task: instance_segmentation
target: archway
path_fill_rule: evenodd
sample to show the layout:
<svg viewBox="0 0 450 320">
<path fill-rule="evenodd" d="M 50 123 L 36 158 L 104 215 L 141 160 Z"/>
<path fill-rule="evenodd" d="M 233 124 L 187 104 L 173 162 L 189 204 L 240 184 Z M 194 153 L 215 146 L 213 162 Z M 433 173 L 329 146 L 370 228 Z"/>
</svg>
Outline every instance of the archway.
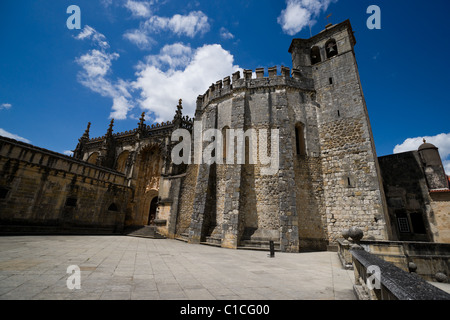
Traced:
<svg viewBox="0 0 450 320">
<path fill-rule="evenodd" d="M 321 55 L 319 47 L 315 46 L 311 49 L 310 59 L 311 57 L 311 64 L 313 65 L 318 63 L 321 62 Z"/>
<path fill-rule="evenodd" d="M 95 152 L 93 153 L 88 157 L 87 162 L 91 164 L 96 164 L 99 154 L 98 152 Z"/>
<path fill-rule="evenodd" d="M 158 203 L 158 198 L 156 195 L 151 201 L 150 206 L 148 220 L 148 225 L 152 225 L 153 224 L 155 219 L 156 219 L 156 215 Z"/>
<path fill-rule="evenodd" d="M 124 151 L 118 156 L 115 167 L 116 171 L 123 173 L 126 173 L 126 163 L 128 159 L 129 155 L 129 151 Z"/>
<path fill-rule="evenodd" d="M 325 46 L 327 58 L 330 58 L 335 56 L 338 55 L 338 50 L 336 42 L 334 39 L 332 39 L 328 41 Z"/>
</svg>

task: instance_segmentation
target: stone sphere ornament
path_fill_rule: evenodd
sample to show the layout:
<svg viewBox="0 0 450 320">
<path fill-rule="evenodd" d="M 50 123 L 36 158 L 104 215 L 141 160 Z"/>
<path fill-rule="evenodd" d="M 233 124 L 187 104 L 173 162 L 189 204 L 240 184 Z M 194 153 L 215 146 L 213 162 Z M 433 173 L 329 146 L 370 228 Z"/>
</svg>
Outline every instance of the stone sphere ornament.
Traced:
<svg viewBox="0 0 450 320">
<path fill-rule="evenodd" d="M 346 240 L 348 240 L 349 236 L 349 229 L 344 229 L 346 230 L 343 230 L 341 234 L 342 234 L 343 238 Z"/>
<path fill-rule="evenodd" d="M 442 283 L 446 283 L 447 281 L 447 276 L 443 273 L 439 272 L 435 274 L 435 277 L 438 282 Z"/>
<path fill-rule="evenodd" d="M 408 267 L 409 270 L 412 274 L 414 271 L 414 274 L 417 270 L 417 265 L 413 262 L 409 262 Z"/>
<path fill-rule="evenodd" d="M 364 234 L 362 230 L 356 227 L 351 227 L 349 230 L 349 236 L 355 243 L 359 243 L 359 241 L 363 238 Z"/>
</svg>

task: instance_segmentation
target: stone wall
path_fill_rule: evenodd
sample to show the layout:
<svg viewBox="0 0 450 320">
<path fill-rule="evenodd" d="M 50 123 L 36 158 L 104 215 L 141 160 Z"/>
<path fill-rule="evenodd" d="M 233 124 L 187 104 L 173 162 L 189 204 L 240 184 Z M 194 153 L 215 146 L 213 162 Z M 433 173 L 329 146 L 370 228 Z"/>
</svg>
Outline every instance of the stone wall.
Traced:
<svg viewBox="0 0 450 320">
<path fill-rule="evenodd" d="M 295 39 L 290 49 L 293 56 L 293 67 L 299 69 L 303 67 L 299 64 L 309 64 L 316 91 L 316 102 L 319 106 L 317 120 L 323 179 L 324 199 L 328 239 L 330 243 L 334 243 L 343 230 L 355 225 L 364 230 L 366 235 L 379 239 L 387 239 L 389 234 L 383 189 L 380 179 L 376 153 L 365 101 L 361 86 L 357 65 L 353 48 L 355 42 L 349 22 L 345 22 L 338 25 L 329 27 L 313 38 L 306 40 Z M 310 50 L 313 46 L 320 48 L 321 61 L 311 66 L 309 58 Z M 331 57 L 327 56 L 327 44 L 334 40 L 336 50 Z"/>
<path fill-rule="evenodd" d="M 195 187 L 197 178 L 198 170 L 199 169 L 198 165 L 193 164 L 188 166 L 186 174 L 182 181 L 180 193 L 180 201 L 178 213 L 177 212 L 176 230 L 175 234 L 179 237 L 184 234 L 188 235 L 189 228 L 191 221 L 192 216 L 195 197 L 195 193 L 193 191 Z"/>
<path fill-rule="evenodd" d="M 446 189 L 430 190 L 421 156 L 418 151 L 411 151 L 402 153 L 380 157 L 379 160 L 388 207 L 388 211 L 391 218 L 394 240 L 413 241 L 425 241 L 446 243 L 450 243 L 450 239 L 448 231 L 450 226 L 448 217 L 450 213 L 450 190 Z"/>
<path fill-rule="evenodd" d="M 124 224 L 126 208 L 131 192 L 127 186 L 125 176 L 117 172 L 93 165 L 47 150 L 0 136 L 0 187 L 3 191 L 0 200 L 0 219 L 3 230 L 16 231 L 37 231 L 47 229 L 53 232 L 66 232 L 77 229 L 81 232 L 121 232 Z M 30 230 L 30 226 L 36 227 Z"/>
<path fill-rule="evenodd" d="M 430 192 L 431 202 L 431 208 L 433 212 L 433 218 L 430 224 L 431 231 L 434 237 L 434 242 L 445 243 L 450 243 L 450 190 L 446 192 Z"/>
</svg>

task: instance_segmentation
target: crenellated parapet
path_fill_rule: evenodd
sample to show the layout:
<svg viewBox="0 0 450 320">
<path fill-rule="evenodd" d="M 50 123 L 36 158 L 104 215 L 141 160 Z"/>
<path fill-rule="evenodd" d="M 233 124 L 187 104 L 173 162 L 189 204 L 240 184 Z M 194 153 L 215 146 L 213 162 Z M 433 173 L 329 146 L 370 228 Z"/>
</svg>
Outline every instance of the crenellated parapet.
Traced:
<svg viewBox="0 0 450 320">
<path fill-rule="evenodd" d="M 241 72 L 237 71 L 231 75 L 210 85 L 208 89 L 204 94 L 197 97 L 197 111 L 202 109 L 211 102 L 243 89 L 249 89 L 281 87 L 285 86 L 293 87 L 307 91 L 314 91 L 314 85 L 313 80 L 302 75 L 298 69 L 292 69 L 292 72 L 289 67 L 281 66 L 279 74 L 278 72 L 278 66 L 267 68 L 267 77 L 265 74 L 265 68 L 258 68 L 254 71 L 249 69 L 244 69 L 241 76 Z"/>
</svg>

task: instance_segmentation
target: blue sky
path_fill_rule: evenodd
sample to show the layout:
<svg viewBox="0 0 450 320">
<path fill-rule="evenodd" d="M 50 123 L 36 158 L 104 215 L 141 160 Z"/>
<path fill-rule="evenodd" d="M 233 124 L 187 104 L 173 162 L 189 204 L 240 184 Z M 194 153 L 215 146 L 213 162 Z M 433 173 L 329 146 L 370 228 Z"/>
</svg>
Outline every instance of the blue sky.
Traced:
<svg viewBox="0 0 450 320">
<path fill-rule="evenodd" d="M 238 70 L 285 65 L 291 68 L 291 59 L 288 49 L 293 38 L 308 38 L 310 34 L 309 23 L 314 36 L 327 24 L 326 16 L 331 13 L 330 23 L 338 23 L 350 18 L 357 41 L 355 49 L 378 156 L 416 149 L 424 137 L 439 147 L 446 169 L 450 174 L 450 105 L 448 95 L 450 87 L 450 42 L 448 20 L 450 5 L 449 0 L 434 0 L 424 6 L 423 1 L 351 0 L 254 0 L 249 1 L 109 0 L 58 1 L 50 0 L 1 0 L 0 6 L 0 134 L 12 137 L 61 153 L 74 149 L 88 122 L 92 122 L 90 137 L 105 135 L 111 117 L 115 118 L 114 132 L 135 129 L 141 112 L 146 111 L 146 122 L 172 120 L 178 99 L 183 98 L 184 111 L 192 116 L 196 96 L 205 92 L 210 84 Z M 381 8 L 381 30 L 367 29 L 367 9 L 372 4 Z M 66 12 L 69 5 L 78 5 L 81 11 L 81 29 L 68 29 L 66 23 L 70 15 Z"/>
</svg>

